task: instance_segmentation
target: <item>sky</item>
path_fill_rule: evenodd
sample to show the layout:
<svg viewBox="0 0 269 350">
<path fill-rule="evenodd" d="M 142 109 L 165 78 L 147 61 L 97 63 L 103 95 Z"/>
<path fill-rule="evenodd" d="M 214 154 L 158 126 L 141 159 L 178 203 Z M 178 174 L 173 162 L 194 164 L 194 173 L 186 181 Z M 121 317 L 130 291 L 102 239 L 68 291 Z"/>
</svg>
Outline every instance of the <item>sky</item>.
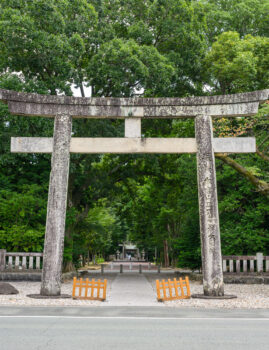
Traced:
<svg viewBox="0 0 269 350">
<path fill-rule="evenodd" d="M 80 88 L 75 88 L 75 86 L 76 85 L 72 84 L 71 88 L 73 92 L 73 96 L 77 97 L 81 97 L 81 95 Z M 91 97 L 91 87 L 86 87 L 84 83 L 83 85 L 84 87 L 85 97 Z"/>
</svg>

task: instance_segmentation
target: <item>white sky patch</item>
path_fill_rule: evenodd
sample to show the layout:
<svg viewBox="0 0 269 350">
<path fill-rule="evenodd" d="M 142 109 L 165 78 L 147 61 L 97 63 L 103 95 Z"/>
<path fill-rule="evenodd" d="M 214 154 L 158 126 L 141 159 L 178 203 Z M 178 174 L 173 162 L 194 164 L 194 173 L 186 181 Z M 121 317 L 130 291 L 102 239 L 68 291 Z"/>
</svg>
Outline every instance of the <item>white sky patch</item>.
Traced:
<svg viewBox="0 0 269 350">
<path fill-rule="evenodd" d="M 72 93 L 73 91 L 73 96 L 77 97 L 81 97 L 81 92 L 79 86 L 77 89 L 73 83 L 71 86 Z M 89 87 L 88 88 L 84 82 L 83 85 L 84 89 L 85 97 L 91 97 L 92 95 L 92 90 L 91 86 Z"/>
</svg>

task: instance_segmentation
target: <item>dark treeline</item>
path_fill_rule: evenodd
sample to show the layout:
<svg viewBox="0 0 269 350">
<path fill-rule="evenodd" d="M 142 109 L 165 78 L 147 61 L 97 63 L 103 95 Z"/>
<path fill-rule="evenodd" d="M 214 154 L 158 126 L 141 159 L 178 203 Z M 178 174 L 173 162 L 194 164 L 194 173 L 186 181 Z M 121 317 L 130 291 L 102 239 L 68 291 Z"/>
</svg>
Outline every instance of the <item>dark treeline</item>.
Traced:
<svg viewBox="0 0 269 350">
<path fill-rule="evenodd" d="M 26 92 L 72 95 L 71 85 L 80 88 L 81 96 L 85 96 L 85 86 L 92 86 L 92 96 L 111 97 L 127 97 L 139 95 L 146 97 L 180 97 L 213 94 L 227 94 L 269 88 L 269 0 L 72 0 L 0 0 L 0 88 Z M 65 269 L 72 269 L 79 256 L 105 258 L 116 252 L 119 243 L 128 238 L 145 250 L 152 260 L 157 249 L 157 259 L 166 264 L 195 268 L 200 266 L 200 240 L 195 155 L 78 155 L 71 155 L 65 249 Z M 234 155 L 218 154 L 216 158 L 220 219 L 223 254 L 253 254 L 260 251 L 269 256 L 269 135 L 269 103 L 262 105 L 257 116 L 250 118 L 219 119 L 214 122 L 214 136 L 257 136 L 257 154 Z M 43 251 L 47 196 L 50 166 L 50 155 L 36 154 L 10 154 L 10 136 L 53 136 L 53 119 L 10 116 L 6 105 L 0 104 L 0 247 L 12 251 Z M 143 120 L 141 133 L 146 137 L 194 137 L 194 120 Z M 124 126 L 121 120 L 82 120 L 73 121 L 73 135 L 77 137 L 123 137 Z"/>
</svg>

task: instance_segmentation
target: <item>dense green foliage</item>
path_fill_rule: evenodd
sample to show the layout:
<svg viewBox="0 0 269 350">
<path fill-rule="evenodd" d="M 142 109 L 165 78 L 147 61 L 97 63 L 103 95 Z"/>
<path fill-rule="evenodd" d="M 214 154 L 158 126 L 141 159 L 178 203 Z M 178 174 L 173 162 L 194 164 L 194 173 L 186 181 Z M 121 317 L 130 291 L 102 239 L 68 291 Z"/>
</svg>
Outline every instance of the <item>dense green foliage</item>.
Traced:
<svg viewBox="0 0 269 350">
<path fill-rule="evenodd" d="M 9 0 L 0 2 L 0 88 L 47 94 L 72 94 L 71 84 L 79 87 L 83 97 L 85 84 L 92 87 L 93 96 L 127 97 L 138 95 L 149 97 L 168 96 L 180 97 L 206 94 L 233 93 L 269 88 L 269 0 L 123 0 Z M 119 243 L 128 238 L 146 250 L 149 259 L 155 258 L 155 247 L 158 261 L 165 262 L 164 245 L 168 246 L 169 264 L 197 268 L 201 265 L 196 172 L 196 158 L 192 155 L 71 155 L 65 249 L 66 268 L 71 268 L 80 256 L 105 258 L 116 252 Z M 221 156 L 216 161 L 223 254 L 255 254 L 258 250 L 269 256 L 269 212 L 268 193 L 269 107 L 266 103 L 255 118 L 220 119 L 214 123 L 215 136 L 257 136 L 257 154 Z M 53 136 L 53 120 L 8 115 L 7 106 L 0 104 L 0 247 L 12 251 L 42 251 L 45 227 L 47 194 L 50 168 L 50 155 L 34 154 L 10 154 L 10 136 Z M 195 137 L 193 120 L 143 120 L 142 132 L 145 137 Z M 79 137 L 110 137 L 123 136 L 123 120 L 86 120 L 73 121 L 73 135 Z"/>
</svg>

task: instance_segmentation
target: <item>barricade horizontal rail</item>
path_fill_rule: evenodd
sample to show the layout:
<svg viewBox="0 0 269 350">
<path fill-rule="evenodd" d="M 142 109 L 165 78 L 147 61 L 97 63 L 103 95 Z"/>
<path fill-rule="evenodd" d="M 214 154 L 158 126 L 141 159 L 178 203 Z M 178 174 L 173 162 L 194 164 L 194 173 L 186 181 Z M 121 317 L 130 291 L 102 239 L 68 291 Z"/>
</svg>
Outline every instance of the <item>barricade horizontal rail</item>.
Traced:
<svg viewBox="0 0 269 350">
<path fill-rule="evenodd" d="M 178 281 L 175 277 L 173 280 L 168 279 L 168 281 L 162 280 L 163 281 L 156 280 L 156 283 L 157 299 L 159 301 L 175 300 L 182 299 L 189 299 L 191 295 L 190 293 L 189 278 L 187 277 L 186 276 L 184 281 L 181 277 Z"/>
<path fill-rule="evenodd" d="M 90 280 L 88 278 L 85 280 L 81 279 L 83 278 L 78 279 L 74 276 L 73 283 L 72 299 L 89 300 L 97 300 L 104 301 L 106 298 L 106 294 L 107 282 L 106 278 L 104 281 L 94 279 Z"/>
<path fill-rule="evenodd" d="M 42 268 L 43 257 L 43 253 L 23 252 L 8 252 L 7 253 L 5 249 L 0 249 L 0 271 L 11 270 L 41 270 Z"/>
</svg>

